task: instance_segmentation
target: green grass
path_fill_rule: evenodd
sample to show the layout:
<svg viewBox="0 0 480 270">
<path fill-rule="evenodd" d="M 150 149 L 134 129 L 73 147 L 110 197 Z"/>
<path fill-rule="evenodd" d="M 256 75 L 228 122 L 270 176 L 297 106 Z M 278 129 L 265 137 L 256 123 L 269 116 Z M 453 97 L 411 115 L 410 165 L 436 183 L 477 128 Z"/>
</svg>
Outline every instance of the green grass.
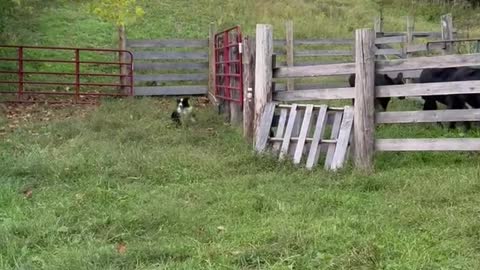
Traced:
<svg viewBox="0 0 480 270">
<path fill-rule="evenodd" d="M 348 169 L 334 174 L 317 169 L 312 172 L 254 154 L 235 128 L 224 125 L 219 117 L 206 108 L 199 113 L 199 122 L 186 130 L 171 127 L 168 117 L 173 104 L 147 99 L 107 102 L 82 118 L 56 119 L 42 123 L 33 121 L 6 135 L 0 143 L 0 206 L 0 269 L 291 269 L 446 269 L 478 269 L 480 265 L 479 218 L 480 169 L 477 155 L 444 153 L 379 154 L 376 161 L 376 173 L 368 178 Z M 396 133 L 397 137 L 408 133 L 399 128 L 382 129 L 379 134 Z M 123 241 L 127 247 L 126 254 L 119 254 L 115 247 Z M 432 125 L 431 135 L 441 136 L 444 131 Z M 32 198 L 26 199 L 22 191 L 32 189 Z"/>
<path fill-rule="evenodd" d="M 349 164 L 342 172 L 328 173 L 319 168 L 312 171 L 294 167 L 288 161 L 280 163 L 272 158 L 256 156 L 242 138 L 239 130 L 224 124 L 221 118 L 209 109 L 200 109 L 198 123 L 184 130 L 171 127 L 169 116 L 175 101 L 159 99 L 136 99 L 105 102 L 85 115 L 78 107 L 55 110 L 41 107 L 21 113 L 20 123 L 0 112 L 0 269 L 336 269 L 480 269 L 480 167 L 478 154 L 458 153 L 383 153 L 376 156 L 376 173 L 368 177 L 356 173 Z M 377 7 L 358 0 L 314 1 L 265 0 L 261 1 L 178 0 L 174 1 L 145 0 L 142 4 L 146 12 L 145 21 L 127 28 L 129 38 L 206 38 L 210 21 L 216 22 L 220 29 L 240 23 L 246 34 L 252 34 L 256 23 L 273 23 L 276 38 L 284 37 L 284 20 L 294 19 L 296 38 L 351 37 L 354 29 L 371 26 Z M 95 18 L 77 1 L 65 1 L 61 6 L 49 0 L 32 15 L 19 14 L 7 20 L 5 35 L 9 44 L 87 47 L 116 47 L 113 27 Z M 436 137 L 480 137 L 478 128 L 464 134 L 461 130 L 448 131 L 432 125 L 382 125 L 377 130 L 377 138 Z M 385 30 L 396 31 L 404 30 L 404 17 L 410 10 L 392 1 L 385 9 Z M 437 7 L 421 5 L 417 11 L 416 30 L 438 30 Z M 418 109 L 419 103 L 394 100 L 391 108 L 395 110 Z M 116 250 L 121 243 L 126 244 L 126 253 L 120 253 Z M 57 67 L 41 67 L 56 71 L 67 71 Z"/>
</svg>

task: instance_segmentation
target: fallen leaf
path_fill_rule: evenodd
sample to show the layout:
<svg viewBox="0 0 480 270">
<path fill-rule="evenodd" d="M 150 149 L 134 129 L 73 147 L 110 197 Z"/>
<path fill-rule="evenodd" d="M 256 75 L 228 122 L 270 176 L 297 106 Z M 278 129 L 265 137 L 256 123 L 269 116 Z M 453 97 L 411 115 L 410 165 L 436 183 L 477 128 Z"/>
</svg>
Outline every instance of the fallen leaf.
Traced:
<svg viewBox="0 0 480 270">
<path fill-rule="evenodd" d="M 29 199 L 32 198 L 33 194 L 33 190 L 32 189 L 28 189 L 23 192 L 23 193 L 25 197 L 25 198 Z"/>
<path fill-rule="evenodd" d="M 121 242 L 117 244 L 117 248 L 116 248 L 118 253 L 123 255 L 124 254 L 126 253 L 127 248 L 125 243 L 123 242 Z"/>
</svg>

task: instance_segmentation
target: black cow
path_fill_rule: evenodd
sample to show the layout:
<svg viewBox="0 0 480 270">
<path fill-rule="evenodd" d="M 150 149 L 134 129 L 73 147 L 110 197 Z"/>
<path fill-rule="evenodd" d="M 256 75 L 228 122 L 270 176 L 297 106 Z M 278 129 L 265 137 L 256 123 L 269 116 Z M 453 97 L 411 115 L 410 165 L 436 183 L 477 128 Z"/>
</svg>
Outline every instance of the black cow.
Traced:
<svg viewBox="0 0 480 270">
<path fill-rule="evenodd" d="M 395 85 L 404 84 L 403 75 L 403 73 L 398 73 L 396 78 L 392 78 L 390 77 L 386 74 L 382 75 L 383 74 L 376 74 L 375 77 L 375 86 L 380 86 Z M 390 97 L 386 97 L 382 98 L 377 98 L 376 101 L 379 105 L 380 104 L 384 111 L 386 111 L 389 103 L 391 99 Z M 349 83 L 350 87 L 354 87 L 355 85 L 355 74 L 351 74 L 349 78 Z M 404 97 L 399 97 L 400 99 L 404 99 Z"/>
<path fill-rule="evenodd" d="M 462 71 L 466 68 L 457 68 L 453 67 L 451 68 L 440 68 L 424 69 L 421 74 L 419 78 L 419 83 L 433 83 L 453 81 L 459 80 L 460 76 L 459 75 L 460 73 L 467 74 Z M 461 95 L 455 95 L 444 95 L 422 96 L 422 98 L 425 102 L 422 110 L 437 110 L 437 102 L 441 103 L 447 106 L 448 109 L 465 109 L 466 107 L 465 102 Z M 456 124 L 455 122 L 449 122 L 449 128 L 451 129 L 455 128 Z M 467 130 L 470 129 L 470 122 L 463 122 Z"/>
<path fill-rule="evenodd" d="M 457 72 L 456 71 L 454 75 L 453 74 L 452 81 L 469 81 L 480 80 L 480 69 L 468 67 L 462 67 L 464 68 L 459 68 Z M 459 94 L 461 95 L 457 95 L 461 101 L 462 102 L 469 105 L 474 108 L 480 108 L 480 94 Z"/>
</svg>

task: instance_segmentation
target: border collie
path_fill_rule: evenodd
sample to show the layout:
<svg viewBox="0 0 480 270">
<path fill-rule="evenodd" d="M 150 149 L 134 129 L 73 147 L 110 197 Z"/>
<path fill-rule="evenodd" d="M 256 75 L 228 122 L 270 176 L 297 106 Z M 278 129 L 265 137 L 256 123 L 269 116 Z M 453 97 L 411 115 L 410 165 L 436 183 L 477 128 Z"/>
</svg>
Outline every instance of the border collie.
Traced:
<svg viewBox="0 0 480 270">
<path fill-rule="evenodd" d="M 176 123 L 177 127 L 187 123 L 188 121 L 192 122 L 196 122 L 195 115 L 193 112 L 193 108 L 189 103 L 189 98 L 187 97 L 183 98 L 177 99 L 177 105 L 176 109 L 171 115 L 171 119 Z"/>
</svg>

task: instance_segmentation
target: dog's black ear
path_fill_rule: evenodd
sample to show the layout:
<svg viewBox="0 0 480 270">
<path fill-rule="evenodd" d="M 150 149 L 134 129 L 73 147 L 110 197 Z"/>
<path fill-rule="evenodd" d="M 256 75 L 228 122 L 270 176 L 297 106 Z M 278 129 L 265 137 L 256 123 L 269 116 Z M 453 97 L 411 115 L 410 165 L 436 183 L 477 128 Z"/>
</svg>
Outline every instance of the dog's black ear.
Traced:
<svg viewBox="0 0 480 270">
<path fill-rule="evenodd" d="M 181 99 L 177 98 L 176 101 L 178 105 L 181 101 Z"/>
</svg>

